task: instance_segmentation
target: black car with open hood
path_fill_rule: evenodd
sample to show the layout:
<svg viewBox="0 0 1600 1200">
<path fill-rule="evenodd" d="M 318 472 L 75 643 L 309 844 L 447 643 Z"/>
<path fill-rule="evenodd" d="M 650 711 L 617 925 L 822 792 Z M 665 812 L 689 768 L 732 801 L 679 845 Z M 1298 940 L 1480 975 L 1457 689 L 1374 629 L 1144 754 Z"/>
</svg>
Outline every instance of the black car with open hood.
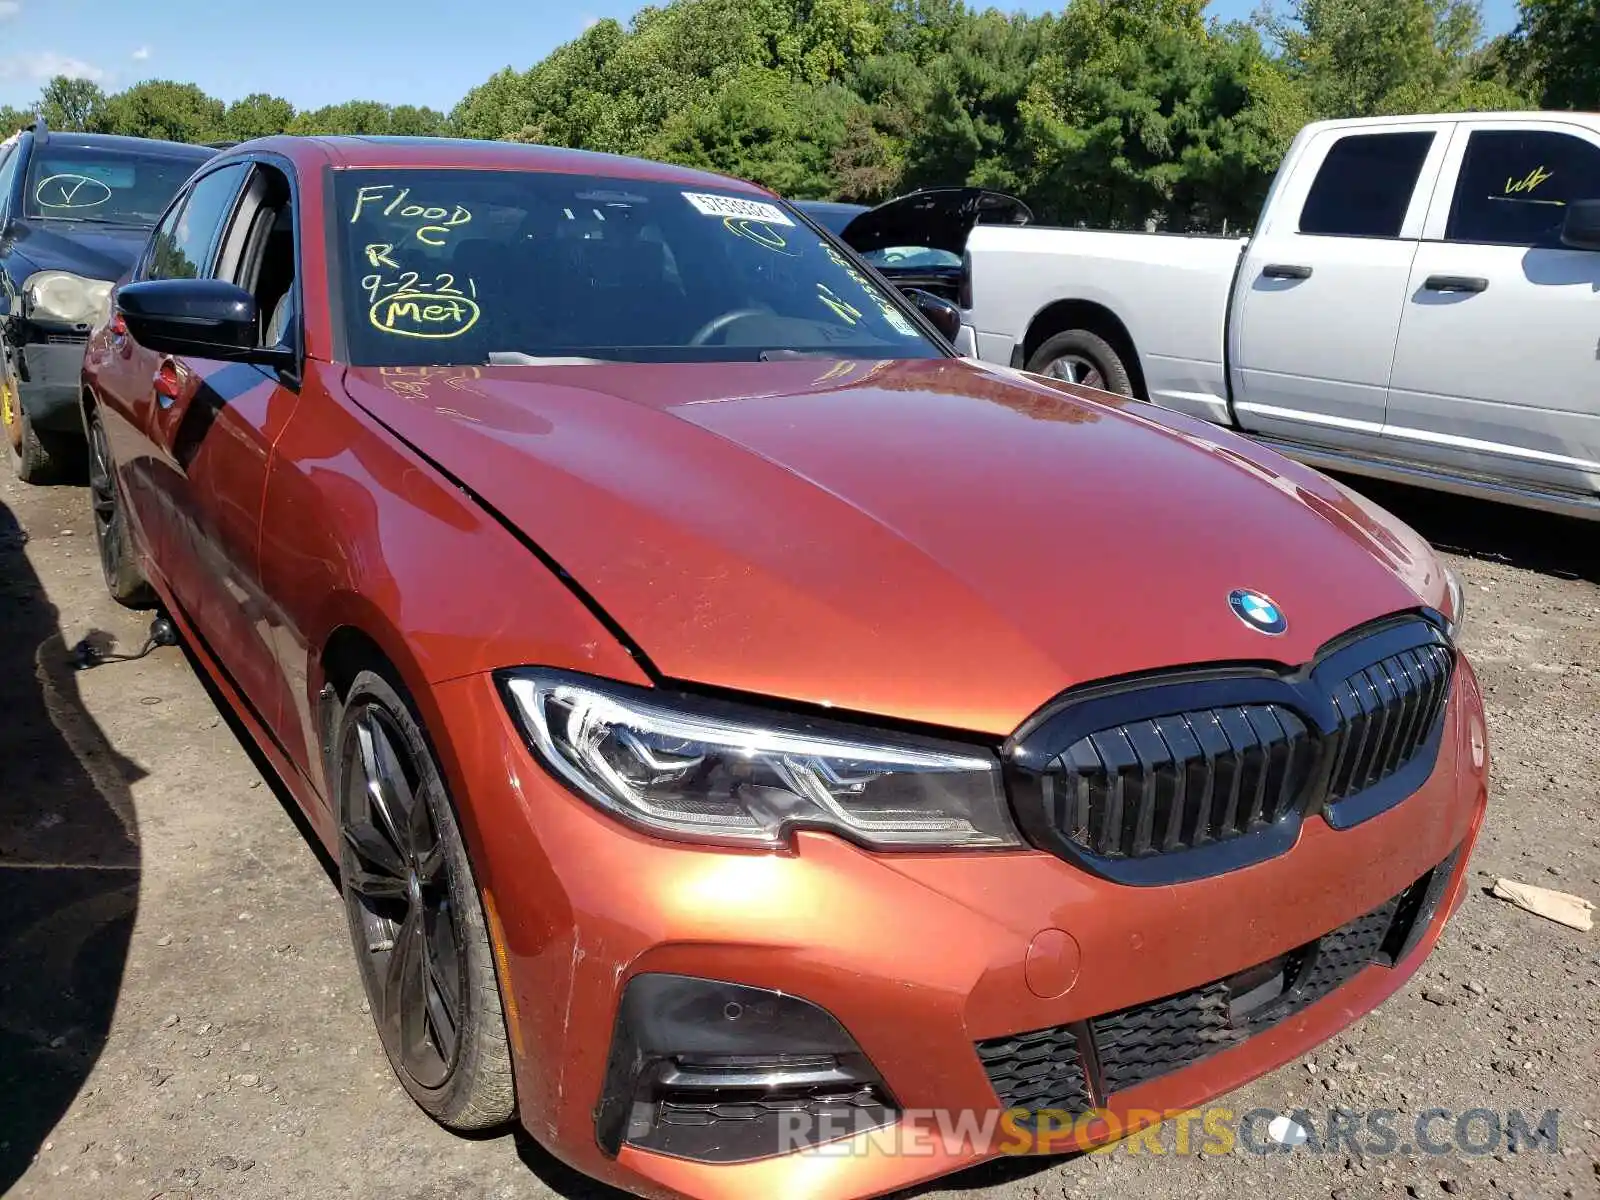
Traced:
<svg viewBox="0 0 1600 1200">
<path fill-rule="evenodd" d="M 798 201 L 794 206 L 845 241 L 891 282 L 905 290 L 921 289 L 962 305 L 966 274 L 963 256 L 967 239 L 976 224 L 1028 224 L 1033 214 L 1023 202 L 1006 194 L 975 187 L 945 187 L 919 190 L 874 207 L 834 202 Z"/>
</svg>

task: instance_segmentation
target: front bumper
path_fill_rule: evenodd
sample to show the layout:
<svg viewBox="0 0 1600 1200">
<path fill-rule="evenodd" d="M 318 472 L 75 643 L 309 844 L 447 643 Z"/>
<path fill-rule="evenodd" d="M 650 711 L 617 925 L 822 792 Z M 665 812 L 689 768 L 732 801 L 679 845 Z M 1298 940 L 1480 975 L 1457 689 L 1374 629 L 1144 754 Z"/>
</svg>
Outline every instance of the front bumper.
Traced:
<svg viewBox="0 0 1600 1200">
<path fill-rule="evenodd" d="M 83 427 L 79 404 L 85 348 L 84 341 L 27 342 L 16 349 L 19 368 L 18 389 L 22 406 L 34 427 L 41 430 L 82 435 Z"/>
<path fill-rule="evenodd" d="M 832 1147 L 737 1163 L 709 1164 L 624 1147 L 613 1159 L 597 1143 L 595 1123 L 623 989 L 637 975 L 658 972 L 729 981 L 801 997 L 834 1016 L 874 1065 L 901 1110 L 985 1114 L 1004 1108 L 975 1044 L 1072 1024 L 1189 991 L 1304 947 L 1385 903 L 1454 854 L 1446 883 L 1400 962 L 1360 967 L 1339 987 L 1237 1045 L 1110 1094 L 1104 1103 L 1123 1133 L 1150 1116 L 1196 1106 L 1296 1057 L 1370 1010 L 1401 986 L 1426 956 L 1459 898 L 1487 797 L 1487 764 L 1477 683 L 1464 659 L 1456 672 L 1436 769 L 1411 798 L 1351 829 L 1336 832 L 1317 817 L 1306 821 L 1292 850 L 1265 863 L 1175 886 L 1131 887 L 1095 878 L 1044 852 L 875 855 L 821 833 L 802 833 L 787 854 L 720 852 L 662 842 L 627 830 L 565 791 L 530 758 L 490 679 L 475 676 L 436 686 L 446 770 L 462 803 L 462 816 L 499 948 L 523 1125 L 552 1152 L 583 1172 L 645 1195 L 705 1197 L 855 1197 L 881 1194 L 994 1157 L 1005 1147 L 923 1139 L 915 1153 L 884 1153 L 881 1131 Z M 1105 1137 L 1091 1124 L 1032 1148 L 1066 1152 Z"/>
</svg>

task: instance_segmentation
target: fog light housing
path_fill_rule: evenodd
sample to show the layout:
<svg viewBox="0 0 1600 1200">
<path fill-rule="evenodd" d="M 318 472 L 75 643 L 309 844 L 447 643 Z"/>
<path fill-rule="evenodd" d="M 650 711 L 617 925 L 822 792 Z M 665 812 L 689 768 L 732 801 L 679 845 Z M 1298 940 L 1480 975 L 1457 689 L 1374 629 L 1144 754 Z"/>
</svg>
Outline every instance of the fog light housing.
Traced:
<svg viewBox="0 0 1600 1200">
<path fill-rule="evenodd" d="M 651 973 L 630 980 L 620 1005 L 603 1093 L 596 1111 L 596 1137 L 604 1152 L 615 1157 L 623 1144 L 694 1161 L 727 1163 L 771 1157 L 888 1125 L 897 1118 L 895 1104 L 880 1076 L 839 1022 L 819 1006 L 781 992 L 686 976 Z"/>
</svg>

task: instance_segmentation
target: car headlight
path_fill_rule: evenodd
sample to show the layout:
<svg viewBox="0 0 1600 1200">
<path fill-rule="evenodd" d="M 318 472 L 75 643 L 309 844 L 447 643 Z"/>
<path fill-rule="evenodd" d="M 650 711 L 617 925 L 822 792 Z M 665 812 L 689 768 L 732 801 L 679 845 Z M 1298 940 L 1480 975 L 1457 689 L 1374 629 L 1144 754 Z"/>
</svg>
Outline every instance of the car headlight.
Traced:
<svg viewBox="0 0 1600 1200">
<path fill-rule="evenodd" d="M 109 281 L 88 278 L 62 271 L 43 271 L 29 277 L 24 284 L 29 316 L 74 325 L 94 324 L 107 311 L 113 284 Z"/>
<path fill-rule="evenodd" d="M 1457 574 L 1449 567 L 1441 563 L 1446 586 L 1447 598 L 1447 611 L 1443 614 L 1446 618 L 1448 634 L 1453 642 L 1457 636 L 1464 620 L 1466 601 L 1463 587 Z"/>
<path fill-rule="evenodd" d="M 590 802 L 634 825 L 661 836 L 708 843 L 768 847 L 783 845 L 793 827 L 823 828 L 873 848 L 1017 846 L 1021 842 L 1008 814 L 997 756 L 978 747 L 767 712 L 758 708 L 660 693 L 561 671 L 530 669 L 502 674 L 503 693 L 536 752 L 553 773 Z"/>
</svg>

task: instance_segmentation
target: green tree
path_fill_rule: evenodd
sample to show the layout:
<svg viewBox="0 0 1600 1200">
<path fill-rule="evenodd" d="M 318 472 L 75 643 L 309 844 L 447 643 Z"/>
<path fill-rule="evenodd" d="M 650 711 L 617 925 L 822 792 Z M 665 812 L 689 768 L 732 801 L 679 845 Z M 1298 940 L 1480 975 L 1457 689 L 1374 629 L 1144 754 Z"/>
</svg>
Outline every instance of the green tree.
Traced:
<svg viewBox="0 0 1600 1200">
<path fill-rule="evenodd" d="M 449 119 L 445 114 L 431 108 L 408 105 L 396 106 L 390 110 L 388 133 L 399 136 L 430 137 L 447 136 L 450 132 Z"/>
<path fill-rule="evenodd" d="M 303 135 L 324 134 L 387 134 L 390 130 L 390 111 L 387 105 L 371 101 L 350 101 L 299 113 L 291 123 L 290 132 Z"/>
<path fill-rule="evenodd" d="M 1182 0 L 1144 0 L 1126 4 L 1103 0 L 1078 0 L 1068 8 L 1021 107 L 1024 196 L 1042 219 L 1114 227 L 1160 226 L 1177 230 L 1247 225 L 1256 213 L 1285 147 L 1305 118 L 1299 92 L 1268 55 L 1255 31 L 1239 26 L 1208 29 L 1200 20 L 1200 5 Z"/>
<path fill-rule="evenodd" d="M 106 102 L 105 92 L 92 80 L 55 76 L 44 86 L 37 108 L 49 127 L 55 129 L 82 131 L 94 130 L 103 118 Z"/>
<path fill-rule="evenodd" d="M 294 107 L 289 101 L 267 93 L 252 93 L 228 105 L 223 122 L 227 134 L 230 138 L 241 141 L 284 133 L 291 127 L 296 115 Z"/>
<path fill-rule="evenodd" d="M 1510 40 L 1514 72 L 1528 83 L 1544 108 L 1592 110 L 1600 109 L 1600 0 L 1521 0 L 1521 22 Z"/>
<path fill-rule="evenodd" d="M 107 99 L 99 125 L 104 132 L 195 143 L 223 140 L 229 135 L 225 124 L 226 108 L 222 102 L 207 95 L 196 85 L 157 80 L 140 83 Z"/>
<path fill-rule="evenodd" d="M 1296 0 L 1287 15 L 1268 14 L 1261 23 L 1279 47 L 1286 67 L 1305 89 L 1312 112 L 1316 117 L 1345 117 L 1416 112 L 1526 107 L 1524 96 L 1481 71 L 1482 22 L 1479 0 Z"/>
<path fill-rule="evenodd" d="M 7 138 L 26 126 L 31 125 L 35 115 L 34 111 L 15 108 L 8 105 L 0 107 L 0 140 Z"/>
</svg>

